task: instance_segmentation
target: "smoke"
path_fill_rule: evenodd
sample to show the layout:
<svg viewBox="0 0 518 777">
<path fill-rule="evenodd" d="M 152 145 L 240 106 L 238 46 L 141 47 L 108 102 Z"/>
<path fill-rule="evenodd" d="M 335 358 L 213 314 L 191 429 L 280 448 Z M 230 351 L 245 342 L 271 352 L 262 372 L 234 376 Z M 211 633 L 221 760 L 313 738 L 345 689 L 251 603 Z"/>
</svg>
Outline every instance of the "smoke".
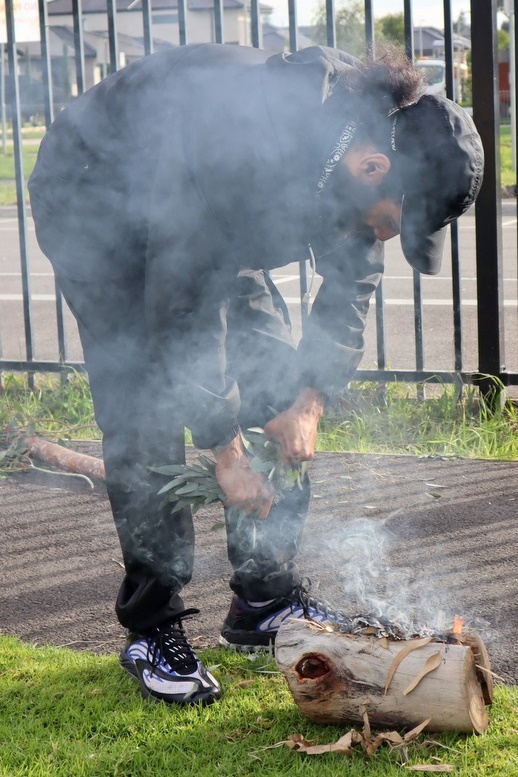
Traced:
<svg viewBox="0 0 518 777">
<path fill-rule="evenodd" d="M 78 322 L 98 421 L 104 435 L 104 453 L 112 506 L 125 554 L 164 579 L 173 565 L 175 578 L 186 580 L 191 562 L 192 524 L 165 520 L 157 506 L 159 485 L 146 468 L 183 460 L 183 425 L 189 427 L 195 446 L 209 449 L 225 440 L 238 421 L 244 426 L 264 425 L 270 405 L 281 411 L 295 399 L 299 386 L 327 387 L 346 385 L 363 352 L 363 332 L 369 301 L 382 273 L 382 260 L 371 234 L 358 233 L 335 254 L 326 244 L 345 224 L 338 218 L 346 211 L 356 227 L 374 195 L 347 173 L 335 178 L 336 201 L 314 202 L 315 186 L 328 155 L 361 97 L 341 97 L 326 118 L 321 99 L 352 67 L 347 58 L 332 65 L 317 48 L 290 64 L 283 55 L 263 69 L 265 53 L 246 48 L 199 47 L 166 51 L 129 66 L 81 96 L 60 114 L 46 135 L 30 185 L 32 208 L 40 245 L 53 264 L 66 299 Z M 410 570 L 387 568 L 388 523 L 351 522 L 340 540 L 346 589 L 359 609 L 397 614 L 408 610 L 401 593 L 416 584 Z M 295 353 L 285 309 L 266 273 L 300 258 L 314 232 L 323 280 L 300 349 Z M 297 532 L 287 526 L 284 541 Z M 308 68 L 295 64 L 308 56 Z"/>
<path fill-rule="evenodd" d="M 340 528 L 329 533 L 323 538 L 324 545 L 335 561 L 334 568 L 343 602 L 340 609 L 345 610 L 347 615 L 371 615 L 377 618 L 385 618 L 398 625 L 408 635 L 423 633 L 430 629 L 438 633 L 450 632 L 455 614 L 462 615 L 468 628 L 475 629 L 487 639 L 491 636 L 488 623 L 475 615 L 471 616 L 455 598 L 454 592 L 444 590 L 437 579 L 437 571 L 441 563 L 440 557 L 436 558 L 432 564 L 419 566 L 403 556 L 398 535 L 401 531 L 401 508 L 392 512 L 384 519 L 354 518 Z M 397 523 L 391 526 L 392 519 L 398 519 Z"/>
</svg>

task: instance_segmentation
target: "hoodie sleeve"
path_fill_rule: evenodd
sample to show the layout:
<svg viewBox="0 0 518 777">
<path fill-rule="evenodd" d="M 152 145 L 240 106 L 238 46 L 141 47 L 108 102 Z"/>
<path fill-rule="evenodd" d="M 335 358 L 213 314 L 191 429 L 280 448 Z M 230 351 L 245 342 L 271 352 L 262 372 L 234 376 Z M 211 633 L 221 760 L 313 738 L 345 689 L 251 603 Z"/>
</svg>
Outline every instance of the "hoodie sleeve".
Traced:
<svg viewBox="0 0 518 777">
<path fill-rule="evenodd" d="M 363 356 L 364 350 L 364 331 L 371 297 L 380 281 L 383 271 L 383 248 L 370 229 L 365 229 L 359 234 L 337 245 L 316 259 L 316 271 L 324 278 L 314 302 L 304 335 L 300 342 L 298 352 L 300 383 L 301 388 L 310 387 L 316 388 L 332 400 L 336 393 L 343 389 L 351 379 Z"/>
</svg>

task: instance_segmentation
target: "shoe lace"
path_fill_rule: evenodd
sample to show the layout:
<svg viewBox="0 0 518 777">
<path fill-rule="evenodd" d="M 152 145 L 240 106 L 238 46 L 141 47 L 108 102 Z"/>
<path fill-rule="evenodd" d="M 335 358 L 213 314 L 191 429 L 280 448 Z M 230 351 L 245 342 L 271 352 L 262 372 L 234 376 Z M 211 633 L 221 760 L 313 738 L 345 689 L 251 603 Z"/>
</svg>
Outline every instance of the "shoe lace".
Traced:
<svg viewBox="0 0 518 777">
<path fill-rule="evenodd" d="M 330 605 L 329 603 L 311 596 L 311 580 L 305 579 L 302 583 L 296 586 L 293 590 L 293 595 L 294 599 L 302 608 L 305 618 L 309 620 L 314 619 L 314 613 L 325 616 L 335 623 L 347 627 L 350 623 L 350 619 L 346 615 Z"/>
<path fill-rule="evenodd" d="M 197 669 L 197 657 L 185 634 L 183 626 L 183 619 L 199 613 L 199 609 L 191 608 L 178 613 L 169 621 L 156 627 L 148 637 L 148 646 L 147 657 L 153 669 L 157 669 L 163 659 L 172 670 L 181 674 L 186 674 Z"/>
</svg>

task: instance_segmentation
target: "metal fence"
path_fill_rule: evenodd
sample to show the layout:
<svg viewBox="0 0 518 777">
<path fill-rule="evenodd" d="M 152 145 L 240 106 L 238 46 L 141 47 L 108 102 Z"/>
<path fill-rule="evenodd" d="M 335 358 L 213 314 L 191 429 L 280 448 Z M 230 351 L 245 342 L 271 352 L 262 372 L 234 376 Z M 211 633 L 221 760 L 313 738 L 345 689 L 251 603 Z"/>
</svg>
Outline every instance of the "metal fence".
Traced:
<svg viewBox="0 0 518 777">
<path fill-rule="evenodd" d="M 516 318 L 516 230 L 506 233 L 505 247 L 503 242 L 502 195 L 500 164 L 500 130 L 501 106 L 498 81 L 497 25 L 499 17 L 497 0 L 471 0 L 472 111 L 474 119 L 482 137 L 486 158 L 484 183 L 474 212 L 476 287 L 475 298 L 469 303 L 476 312 L 475 353 L 467 362 L 464 338 L 466 304 L 462 267 L 463 247 L 457 221 L 451 225 L 451 284 L 439 323 L 451 330 L 451 360 L 438 353 L 431 365 L 425 356 L 425 346 L 429 332 L 425 319 L 427 302 L 423 295 L 423 278 L 413 272 L 411 296 L 412 323 L 404 336 L 412 342 L 413 364 L 404 366 L 398 364 L 397 353 L 388 360 L 386 343 L 391 334 L 384 282 L 377 290 L 374 308 L 372 367 L 365 366 L 358 370 L 357 377 L 374 381 L 441 382 L 478 383 L 487 390 L 495 377 L 504 386 L 518 385 Z M 6 34 L 8 114 L 12 121 L 13 145 L 17 198 L 15 218 L 17 231 L 23 314 L 23 354 L 1 353 L 2 330 L 10 316 L 0 307 L 0 371 L 56 372 L 80 366 L 80 359 L 71 359 L 66 334 L 67 313 L 57 288 L 55 295 L 55 333 L 44 333 L 55 341 L 54 358 L 39 359 L 35 343 L 39 336 L 32 284 L 30 225 L 24 174 L 23 108 L 20 93 L 18 64 L 24 47 L 15 41 L 15 23 L 12 0 L 6 0 Z M 45 0 L 39 0 L 40 65 L 44 120 L 47 126 L 53 119 L 55 108 L 56 68 L 52 66 L 49 14 L 50 7 Z M 70 0 L 70 40 L 77 93 L 86 88 L 84 19 L 89 0 Z M 103 72 L 114 72 L 121 64 L 118 24 L 128 10 L 128 3 L 106 0 L 106 42 L 109 61 Z M 452 0 L 434 0 L 442 9 L 447 96 L 454 95 L 454 58 Z M 244 0 L 242 5 L 248 27 L 246 43 L 262 48 L 264 31 L 259 0 Z M 152 0 L 139 0 L 142 55 L 151 54 L 156 46 Z M 197 41 L 190 36 L 190 0 L 170 0 L 177 24 L 179 45 Z M 300 47 L 301 27 L 298 20 L 297 0 L 286 0 L 286 47 L 293 51 Z M 226 0 L 207 0 L 206 6 L 212 13 L 211 37 L 214 42 L 225 43 Z M 327 45 L 337 46 L 337 21 L 340 10 L 333 0 L 325 0 L 322 11 Z M 414 55 L 413 30 L 413 0 L 403 0 L 405 50 L 410 58 Z M 364 0 L 365 46 L 375 44 L 375 14 L 379 12 L 375 0 Z M 309 312 L 305 300 L 307 289 L 306 265 L 300 262 L 300 284 L 302 323 Z M 513 62 L 510 77 L 511 84 L 516 84 L 516 66 Z M 513 212 L 507 216 L 507 227 L 517 223 Z M 516 21 L 511 14 L 511 37 L 514 42 Z M 504 355 L 506 347 L 512 358 L 507 366 Z M 4 296 L 0 293 L 0 306 L 7 306 Z M 513 104 L 513 90 L 507 104 Z M 2 83 L 4 74 L 4 63 L 2 55 Z M 504 277 L 504 253 L 507 269 Z"/>
</svg>

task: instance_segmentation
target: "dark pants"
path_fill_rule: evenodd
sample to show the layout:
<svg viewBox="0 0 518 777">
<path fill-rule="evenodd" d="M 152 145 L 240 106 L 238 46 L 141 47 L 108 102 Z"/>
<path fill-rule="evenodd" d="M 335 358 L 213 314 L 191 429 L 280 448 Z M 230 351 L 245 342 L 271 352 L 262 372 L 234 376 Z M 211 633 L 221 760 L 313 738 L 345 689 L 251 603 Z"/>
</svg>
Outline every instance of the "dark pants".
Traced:
<svg viewBox="0 0 518 777">
<path fill-rule="evenodd" d="M 122 550 L 126 572 L 115 606 L 121 624 L 133 630 L 143 630 L 164 621 L 185 607 L 179 594 L 192 577 L 195 532 L 189 508 L 171 515 L 172 504 L 162 507 L 158 491 L 169 478 L 150 472 L 150 467 L 185 462 L 183 398 L 175 393 L 175 378 L 159 367 L 148 341 L 145 308 L 145 279 L 143 271 L 146 243 L 145 217 L 126 212 L 123 192 L 119 204 L 101 165 L 94 169 L 89 161 L 79 159 L 71 175 L 69 157 L 81 147 L 71 138 L 47 135 L 44 152 L 28 185 L 39 244 L 54 266 L 60 288 L 77 320 L 98 423 L 102 433 L 107 489 Z M 268 276 L 260 271 L 243 271 L 229 281 L 228 298 L 224 303 L 228 334 L 226 340 L 227 374 L 238 383 L 242 398 L 240 427 L 263 426 L 272 416 L 271 407 L 280 412 L 293 402 L 295 391 L 291 374 L 295 354 L 285 304 Z M 265 521 L 239 520 L 227 513 L 228 554 L 234 571 L 230 585 L 240 596 L 257 601 L 285 595 L 298 581 L 295 557 L 309 502 L 309 483 L 284 495 Z M 182 364 L 174 365 L 181 385 Z M 72 145 L 66 155 L 59 142 Z"/>
<path fill-rule="evenodd" d="M 76 318 L 93 395 L 96 418 L 103 435 L 103 449 L 108 493 L 127 571 L 115 607 L 121 624 L 131 629 L 145 629 L 163 621 L 185 607 L 179 593 L 192 577 L 194 537 L 191 510 L 185 508 L 171 516 L 172 504 L 162 507 L 157 492 L 169 478 L 150 472 L 149 467 L 185 461 L 183 418 L 173 389 L 149 356 L 144 315 L 144 283 L 141 277 L 96 283 L 69 280 L 61 274 L 57 281 Z M 241 428 L 264 425 L 272 415 L 271 407 L 280 412 L 294 400 L 289 368 L 295 354 L 284 304 L 268 276 L 261 272 L 241 272 L 227 310 L 228 374 L 238 382 L 242 399 Z M 265 521 L 239 518 L 234 511 L 227 511 L 228 554 L 234 571 L 229 586 L 242 597 L 257 601 L 287 594 L 300 579 L 294 560 L 307 512 L 310 492 L 308 481 L 302 490 L 296 488 L 284 495 Z"/>
</svg>

